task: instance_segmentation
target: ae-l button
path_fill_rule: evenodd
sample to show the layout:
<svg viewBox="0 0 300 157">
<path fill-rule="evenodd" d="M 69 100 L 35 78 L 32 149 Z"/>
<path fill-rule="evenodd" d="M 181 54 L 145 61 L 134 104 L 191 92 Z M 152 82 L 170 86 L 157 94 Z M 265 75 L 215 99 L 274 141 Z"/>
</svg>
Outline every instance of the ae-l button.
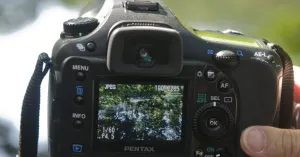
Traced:
<svg viewBox="0 0 300 157">
<path fill-rule="evenodd" d="M 267 58 L 271 63 L 275 63 L 275 57 L 272 55 L 268 55 Z"/>
<path fill-rule="evenodd" d="M 225 93 L 229 92 L 230 88 L 231 90 L 231 85 L 229 81 L 225 80 L 220 80 L 217 85 L 218 89 L 221 93 Z"/>
</svg>

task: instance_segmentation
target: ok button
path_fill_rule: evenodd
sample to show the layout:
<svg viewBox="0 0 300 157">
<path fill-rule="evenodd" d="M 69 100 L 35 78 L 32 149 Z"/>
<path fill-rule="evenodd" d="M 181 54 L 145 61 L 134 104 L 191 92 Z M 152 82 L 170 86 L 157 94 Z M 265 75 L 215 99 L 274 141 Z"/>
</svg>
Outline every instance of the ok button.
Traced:
<svg viewBox="0 0 300 157">
<path fill-rule="evenodd" d="M 220 121 L 216 118 L 209 118 L 207 122 L 207 126 L 212 129 L 219 127 Z"/>
</svg>

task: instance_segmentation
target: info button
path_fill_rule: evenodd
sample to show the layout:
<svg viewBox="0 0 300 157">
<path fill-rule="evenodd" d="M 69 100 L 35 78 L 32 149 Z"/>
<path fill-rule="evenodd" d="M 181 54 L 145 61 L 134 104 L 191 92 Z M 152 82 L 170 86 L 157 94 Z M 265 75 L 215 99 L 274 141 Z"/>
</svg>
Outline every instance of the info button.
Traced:
<svg viewBox="0 0 300 157">
<path fill-rule="evenodd" d="M 81 120 L 78 119 L 73 121 L 73 125 L 75 129 L 82 129 L 84 125 L 84 122 Z"/>
</svg>

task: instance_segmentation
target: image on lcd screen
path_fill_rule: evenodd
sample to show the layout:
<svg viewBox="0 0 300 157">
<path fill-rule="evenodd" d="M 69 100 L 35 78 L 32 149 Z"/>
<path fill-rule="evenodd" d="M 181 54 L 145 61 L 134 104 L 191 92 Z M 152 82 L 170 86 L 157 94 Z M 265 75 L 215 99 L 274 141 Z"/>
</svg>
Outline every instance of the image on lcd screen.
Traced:
<svg viewBox="0 0 300 157">
<path fill-rule="evenodd" d="M 182 134 L 182 117 L 183 97 L 184 85 L 154 85 L 132 84 L 99 84 L 99 91 L 98 115 L 97 138 L 101 140 L 149 140 L 172 141 L 180 141 Z"/>
</svg>

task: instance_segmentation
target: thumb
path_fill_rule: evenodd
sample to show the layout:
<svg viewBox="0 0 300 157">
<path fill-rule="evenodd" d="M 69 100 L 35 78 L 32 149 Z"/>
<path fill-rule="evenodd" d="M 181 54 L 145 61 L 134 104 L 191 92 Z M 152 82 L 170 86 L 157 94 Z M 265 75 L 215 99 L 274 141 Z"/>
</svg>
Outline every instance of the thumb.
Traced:
<svg viewBox="0 0 300 157">
<path fill-rule="evenodd" d="M 300 130 L 284 129 L 280 129 L 272 127 L 266 126 L 253 126 L 248 128 L 242 133 L 241 140 L 241 146 L 245 153 L 252 157 L 300 157 Z"/>
</svg>

